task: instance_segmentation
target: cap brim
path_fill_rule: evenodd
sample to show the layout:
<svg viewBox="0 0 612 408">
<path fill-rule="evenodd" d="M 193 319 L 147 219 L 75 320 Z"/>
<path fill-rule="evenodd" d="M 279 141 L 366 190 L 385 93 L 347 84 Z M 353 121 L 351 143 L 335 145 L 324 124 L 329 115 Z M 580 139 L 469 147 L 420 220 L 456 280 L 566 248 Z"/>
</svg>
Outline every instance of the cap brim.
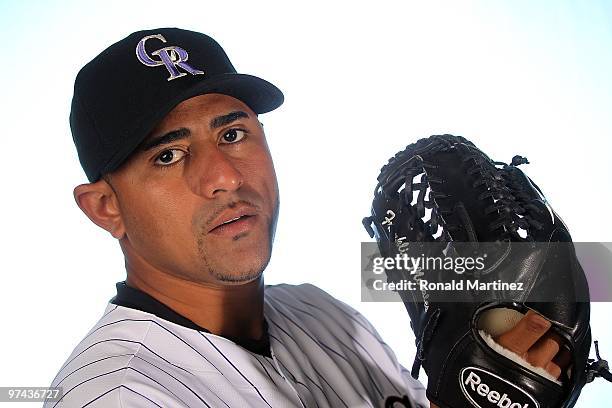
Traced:
<svg viewBox="0 0 612 408">
<path fill-rule="evenodd" d="M 162 106 L 157 112 L 151 112 L 150 116 L 143 121 L 139 130 L 135 131 L 136 135 L 125 143 L 101 171 L 99 176 L 113 171 L 120 167 L 164 117 L 181 102 L 199 95 L 217 93 L 230 96 L 240 100 L 250 107 L 255 113 L 260 114 L 272 111 L 281 105 L 284 100 L 284 94 L 274 85 L 258 77 L 246 74 L 226 73 L 207 78 L 206 80 L 195 83 Z"/>
<path fill-rule="evenodd" d="M 174 106 L 179 103 L 194 96 L 211 93 L 217 93 L 227 95 L 240 100 L 247 104 L 255 113 L 260 114 L 274 110 L 282 104 L 284 100 L 284 95 L 276 86 L 258 77 L 246 74 L 229 73 L 214 76 L 204 81 L 198 82 L 179 95 L 179 100 Z"/>
</svg>

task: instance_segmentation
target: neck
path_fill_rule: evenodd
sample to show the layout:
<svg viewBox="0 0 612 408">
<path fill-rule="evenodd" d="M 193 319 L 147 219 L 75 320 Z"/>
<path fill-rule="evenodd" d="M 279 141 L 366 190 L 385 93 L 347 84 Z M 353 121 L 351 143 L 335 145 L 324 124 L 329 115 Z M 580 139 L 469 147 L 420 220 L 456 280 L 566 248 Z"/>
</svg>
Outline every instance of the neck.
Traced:
<svg viewBox="0 0 612 408">
<path fill-rule="evenodd" d="M 136 267 L 126 260 L 127 276 L 126 284 L 143 291 L 181 315 L 185 317 L 214 334 L 224 337 L 248 338 L 258 340 L 263 336 L 263 305 L 264 285 L 262 276 L 250 282 L 243 284 L 218 284 L 195 282 L 160 271 L 154 268 L 140 268 Z"/>
</svg>

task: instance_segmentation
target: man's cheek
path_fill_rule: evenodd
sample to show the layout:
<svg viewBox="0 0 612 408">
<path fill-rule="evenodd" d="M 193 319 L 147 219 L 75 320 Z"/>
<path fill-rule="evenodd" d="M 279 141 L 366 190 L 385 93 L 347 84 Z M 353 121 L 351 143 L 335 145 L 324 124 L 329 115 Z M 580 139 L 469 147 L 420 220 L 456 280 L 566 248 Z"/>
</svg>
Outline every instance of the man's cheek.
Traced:
<svg viewBox="0 0 612 408">
<path fill-rule="evenodd" d="M 153 245 L 160 245 L 162 241 L 169 239 L 174 234 L 174 230 L 180 221 L 175 213 L 167 211 L 160 211 L 160 209 L 150 204 L 146 204 L 134 209 L 130 218 L 131 229 L 136 233 L 137 231 L 140 240 L 147 242 Z"/>
</svg>

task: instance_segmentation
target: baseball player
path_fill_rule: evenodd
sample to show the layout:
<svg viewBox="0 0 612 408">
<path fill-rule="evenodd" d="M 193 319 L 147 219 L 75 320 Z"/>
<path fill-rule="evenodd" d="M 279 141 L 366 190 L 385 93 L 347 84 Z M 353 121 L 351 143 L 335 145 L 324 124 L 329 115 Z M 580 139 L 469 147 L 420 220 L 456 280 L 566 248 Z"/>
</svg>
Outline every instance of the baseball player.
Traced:
<svg viewBox="0 0 612 408">
<path fill-rule="evenodd" d="M 283 104 L 283 95 L 277 87 L 258 77 L 237 73 L 220 44 L 203 34 L 171 27 L 135 32 L 109 47 L 81 69 L 76 78 L 70 116 L 71 131 L 88 182 L 73 189 L 76 203 L 92 222 L 109 232 L 118 241 L 125 258 L 127 280 L 116 283 L 117 293 L 109 302 L 101 317 L 70 355 L 51 383 L 64 389 L 61 401 L 46 401 L 47 407 L 429 407 L 424 387 L 404 369 L 370 323 L 361 314 L 311 284 L 264 286 L 263 272 L 270 258 L 278 210 L 279 196 L 273 164 L 259 117 Z M 545 335 L 551 323 L 531 312 L 512 329 L 495 340 L 556 377 L 562 369 L 552 361 L 559 345 Z"/>
</svg>

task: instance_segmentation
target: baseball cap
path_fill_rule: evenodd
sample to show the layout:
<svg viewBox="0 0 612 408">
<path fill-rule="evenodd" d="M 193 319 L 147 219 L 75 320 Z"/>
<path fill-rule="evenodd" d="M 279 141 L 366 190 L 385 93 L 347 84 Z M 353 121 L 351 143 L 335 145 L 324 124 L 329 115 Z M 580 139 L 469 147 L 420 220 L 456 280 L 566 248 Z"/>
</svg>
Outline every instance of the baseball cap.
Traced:
<svg viewBox="0 0 612 408">
<path fill-rule="evenodd" d="M 210 93 L 218 93 L 234 97 L 242 101 L 258 114 L 274 110 L 283 103 L 284 96 L 276 86 L 258 77 L 237 72 L 222 47 L 213 38 L 201 33 L 175 28 L 161 28 L 135 32 L 107 48 L 81 69 L 76 77 L 70 115 L 70 126 L 80 162 L 90 182 L 98 181 L 103 175 L 116 169 L 128 158 L 161 120 L 179 103 L 194 96 Z"/>
</svg>

